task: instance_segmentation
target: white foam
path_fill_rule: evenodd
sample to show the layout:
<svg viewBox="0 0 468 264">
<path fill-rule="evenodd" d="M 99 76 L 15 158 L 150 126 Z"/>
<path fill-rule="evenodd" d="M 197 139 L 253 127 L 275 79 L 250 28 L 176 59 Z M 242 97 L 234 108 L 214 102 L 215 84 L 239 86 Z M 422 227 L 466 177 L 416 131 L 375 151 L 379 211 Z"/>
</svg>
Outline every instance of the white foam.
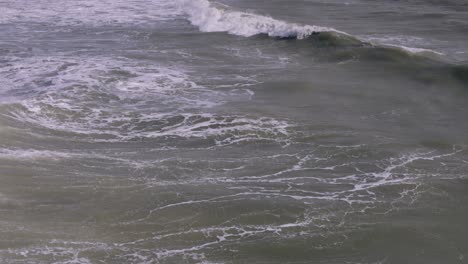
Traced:
<svg viewBox="0 0 468 264">
<path fill-rule="evenodd" d="M 9 249 L 7 253 L 13 256 L 19 257 L 28 263 L 32 262 L 36 263 L 43 258 L 50 258 L 54 260 L 54 262 L 49 262 L 56 264 L 89 264 L 93 263 L 88 257 L 81 256 L 82 252 L 102 251 L 104 252 L 111 249 L 109 245 L 97 242 L 72 242 L 56 240 L 53 240 L 42 246 L 13 249 Z"/>
<path fill-rule="evenodd" d="M 0 159 L 19 160 L 34 160 L 51 159 L 55 160 L 60 159 L 73 157 L 74 155 L 70 153 L 54 151 L 45 150 L 23 149 L 0 149 Z"/>
<path fill-rule="evenodd" d="M 231 137 L 227 139 L 222 139 L 218 144 L 228 144 L 236 140 L 244 140 L 251 137 L 257 139 L 261 139 L 263 134 L 274 136 L 288 135 L 287 129 L 290 125 L 286 122 L 268 118 L 252 118 L 240 116 L 220 116 L 209 114 L 196 115 L 187 113 L 180 115 L 184 117 L 184 119 L 175 125 L 164 127 L 162 130 L 154 132 L 144 133 L 146 137 L 165 136 L 175 135 L 182 137 L 205 137 L 229 134 Z"/>
<path fill-rule="evenodd" d="M 390 159 L 390 163 L 383 171 L 379 172 L 367 173 L 363 175 L 366 177 L 371 177 L 377 180 L 373 181 L 363 181 L 355 183 L 353 191 L 369 190 L 383 185 L 390 185 L 399 184 L 405 182 L 413 182 L 419 179 L 414 175 L 410 175 L 410 177 L 393 177 L 399 173 L 394 172 L 398 169 L 403 168 L 412 163 L 419 161 L 432 161 L 456 155 L 462 151 L 461 149 L 454 149 L 453 152 L 442 154 L 434 155 L 432 151 L 424 153 L 415 153 L 404 155 L 399 158 Z M 359 177 L 354 177 L 359 180 Z"/>
<path fill-rule="evenodd" d="M 398 45 L 386 44 L 384 43 L 381 45 L 385 46 L 394 47 L 408 52 L 414 54 L 433 54 L 442 56 L 446 54 L 440 52 L 429 49 L 421 48 L 408 47 L 406 46 Z"/>
<path fill-rule="evenodd" d="M 23 149 L 17 148 L 13 149 L 5 148 L 0 148 L 0 159 L 12 160 L 27 161 L 32 161 L 36 160 L 40 161 L 45 160 L 59 161 L 60 160 L 81 158 L 86 159 L 98 159 L 115 160 L 121 162 L 128 162 L 128 160 L 121 159 L 92 152 L 84 153 L 79 153 L 60 151 L 45 150 L 33 149 Z"/>
<path fill-rule="evenodd" d="M 251 100 L 255 93 L 247 88 L 255 81 L 250 77 L 236 76 L 220 87 L 207 87 L 197 84 L 196 79 L 191 73 L 177 66 L 168 67 L 151 63 L 137 62 L 124 58 L 114 58 L 100 57 L 88 58 L 84 57 L 78 58 L 57 56 L 48 58 L 37 57 L 25 59 L 12 59 L 9 65 L 0 69 L 0 75 L 11 81 L 10 91 L 27 90 L 27 98 L 18 100 L 24 108 L 17 108 L 6 115 L 17 120 L 53 130 L 90 135 L 111 136 L 115 140 L 126 140 L 145 137 L 150 138 L 170 136 L 187 137 L 216 137 L 216 144 L 225 145 L 254 140 L 284 140 L 289 126 L 287 122 L 271 118 L 253 117 L 229 114 L 210 114 L 210 109 L 231 100 Z M 153 127 L 140 124 L 155 123 Z"/>
<path fill-rule="evenodd" d="M 409 36 L 388 36 L 360 36 L 359 38 L 363 40 L 371 43 L 376 45 L 380 45 L 388 47 L 395 48 L 414 54 L 433 54 L 442 56 L 446 54 L 427 48 L 416 47 L 419 46 L 427 46 L 428 41 L 424 39 L 419 37 Z"/>
</svg>

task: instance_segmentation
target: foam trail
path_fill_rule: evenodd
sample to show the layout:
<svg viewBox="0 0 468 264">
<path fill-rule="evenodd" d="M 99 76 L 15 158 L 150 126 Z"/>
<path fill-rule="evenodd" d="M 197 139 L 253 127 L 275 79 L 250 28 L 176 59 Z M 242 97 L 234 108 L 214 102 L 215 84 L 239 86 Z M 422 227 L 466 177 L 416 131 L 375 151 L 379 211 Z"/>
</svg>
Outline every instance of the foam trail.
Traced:
<svg viewBox="0 0 468 264">
<path fill-rule="evenodd" d="M 230 10 L 224 6 L 212 4 L 207 0 L 180 0 L 178 3 L 179 6 L 189 17 L 190 22 L 204 32 L 227 32 L 231 34 L 248 37 L 260 34 L 266 34 L 271 37 L 295 37 L 299 39 L 303 39 L 311 35 L 316 32 L 336 32 L 342 34 L 347 34 L 332 28 L 309 25 L 301 25 L 282 21 L 269 17 L 245 12 Z"/>
</svg>

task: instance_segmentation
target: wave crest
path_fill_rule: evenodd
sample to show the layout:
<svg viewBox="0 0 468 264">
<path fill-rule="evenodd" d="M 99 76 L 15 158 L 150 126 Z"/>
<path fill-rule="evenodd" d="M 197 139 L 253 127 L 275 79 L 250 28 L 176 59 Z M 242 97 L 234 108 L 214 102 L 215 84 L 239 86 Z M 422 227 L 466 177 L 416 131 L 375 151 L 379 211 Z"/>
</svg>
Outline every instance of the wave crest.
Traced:
<svg viewBox="0 0 468 264">
<path fill-rule="evenodd" d="M 281 21 L 270 17 L 239 11 L 231 10 L 222 5 L 210 3 L 208 0 L 180 0 L 179 6 L 189 17 L 189 21 L 195 26 L 199 27 L 202 32 L 225 32 L 236 35 L 248 37 L 260 34 L 266 34 L 271 37 L 291 37 L 303 39 L 317 32 L 337 32 L 343 34 L 347 34 L 332 28 L 310 25 L 302 25 Z"/>
</svg>

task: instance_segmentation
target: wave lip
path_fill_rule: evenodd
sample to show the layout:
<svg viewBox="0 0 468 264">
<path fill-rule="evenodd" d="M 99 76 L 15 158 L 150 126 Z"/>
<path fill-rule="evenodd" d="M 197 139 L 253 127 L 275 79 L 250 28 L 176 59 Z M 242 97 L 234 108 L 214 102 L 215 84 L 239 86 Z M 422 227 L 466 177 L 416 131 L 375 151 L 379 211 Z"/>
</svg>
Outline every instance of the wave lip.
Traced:
<svg viewBox="0 0 468 264">
<path fill-rule="evenodd" d="M 281 21 L 270 17 L 239 11 L 230 10 L 224 6 L 217 4 L 213 4 L 206 0 L 181 0 L 178 4 L 181 9 L 187 14 L 192 25 L 197 26 L 202 32 L 226 32 L 230 34 L 247 37 L 261 34 L 265 34 L 271 37 L 278 37 L 287 38 L 294 37 L 298 39 L 303 39 L 317 32 L 335 32 L 348 35 L 347 34 L 332 28 L 312 25 L 302 25 Z"/>
</svg>

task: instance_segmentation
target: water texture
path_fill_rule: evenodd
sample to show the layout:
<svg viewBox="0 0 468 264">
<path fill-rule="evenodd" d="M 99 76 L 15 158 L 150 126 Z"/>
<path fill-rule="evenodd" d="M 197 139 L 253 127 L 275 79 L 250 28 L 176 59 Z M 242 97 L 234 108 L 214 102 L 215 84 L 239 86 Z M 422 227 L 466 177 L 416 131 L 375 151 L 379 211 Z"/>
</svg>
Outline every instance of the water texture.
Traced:
<svg viewBox="0 0 468 264">
<path fill-rule="evenodd" d="M 468 263 L 468 11 L 468 2 L 459 0 L 436 1 L 302 0 L 231 0 L 219 1 L 197 0 L 77 0 L 0 1 L 0 263 L 50 263 L 65 264 L 116 263 Z"/>
</svg>

